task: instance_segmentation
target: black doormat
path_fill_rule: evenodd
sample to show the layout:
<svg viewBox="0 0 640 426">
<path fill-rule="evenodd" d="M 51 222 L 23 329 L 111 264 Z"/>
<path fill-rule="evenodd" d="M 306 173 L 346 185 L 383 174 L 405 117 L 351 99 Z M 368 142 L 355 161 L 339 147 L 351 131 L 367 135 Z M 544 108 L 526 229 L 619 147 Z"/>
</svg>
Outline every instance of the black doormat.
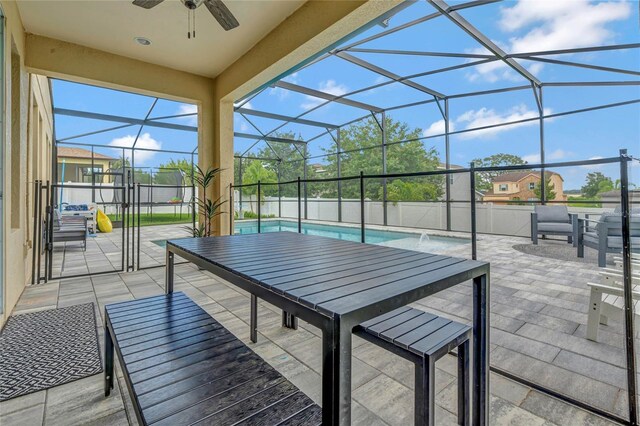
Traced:
<svg viewBox="0 0 640 426">
<path fill-rule="evenodd" d="M 99 352 L 94 303 L 87 303 L 68 307 L 10 316 L 0 337 L 0 401 L 6 400 L 84 378 L 102 372 L 102 364 Z"/>
</svg>

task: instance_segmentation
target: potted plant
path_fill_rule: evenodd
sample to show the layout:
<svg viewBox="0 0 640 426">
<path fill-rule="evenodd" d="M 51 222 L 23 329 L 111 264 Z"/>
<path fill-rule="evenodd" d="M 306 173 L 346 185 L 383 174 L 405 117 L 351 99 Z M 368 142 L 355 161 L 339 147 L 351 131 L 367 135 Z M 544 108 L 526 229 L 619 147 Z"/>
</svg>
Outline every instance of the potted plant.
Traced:
<svg viewBox="0 0 640 426">
<path fill-rule="evenodd" d="M 206 237 L 211 236 L 213 230 L 212 221 L 216 216 L 225 213 L 219 209 L 227 200 L 221 201 L 221 197 L 215 200 L 209 199 L 207 195 L 208 188 L 212 185 L 215 179 L 222 169 L 209 167 L 204 171 L 195 164 L 194 179 L 198 188 L 198 195 L 193 195 L 195 199 L 195 203 L 198 207 L 199 215 L 197 226 L 189 226 L 185 227 L 193 234 L 193 237 Z"/>
</svg>

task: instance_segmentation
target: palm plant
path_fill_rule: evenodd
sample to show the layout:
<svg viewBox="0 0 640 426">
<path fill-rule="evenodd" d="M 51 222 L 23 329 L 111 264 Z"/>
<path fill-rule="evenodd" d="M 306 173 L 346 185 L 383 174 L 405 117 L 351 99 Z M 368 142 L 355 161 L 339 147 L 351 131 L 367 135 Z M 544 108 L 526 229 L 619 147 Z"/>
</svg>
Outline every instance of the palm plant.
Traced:
<svg viewBox="0 0 640 426">
<path fill-rule="evenodd" d="M 194 237 L 204 237 L 211 236 L 213 230 L 212 221 L 215 217 L 224 213 L 220 208 L 227 200 L 221 201 L 222 196 L 215 200 L 208 198 L 207 193 L 208 188 L 214 183 L 215 179 L 222 169 L 209 167 L 204 171 L 195 164 L 194 179 L 199 191 L 199 195 L 195 196 L 195 202 L 198 207 L 199 213 L 199 218 L 197 226 L 187 226 L 186 228 L 192 233 Z"/>
</svg>

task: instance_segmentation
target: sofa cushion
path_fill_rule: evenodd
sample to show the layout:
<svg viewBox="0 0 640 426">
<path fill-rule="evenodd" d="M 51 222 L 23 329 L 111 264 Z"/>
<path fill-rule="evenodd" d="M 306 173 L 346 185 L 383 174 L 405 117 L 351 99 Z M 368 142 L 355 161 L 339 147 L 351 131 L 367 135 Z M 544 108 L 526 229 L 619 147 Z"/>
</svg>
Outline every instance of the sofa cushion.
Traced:
<svg viewBox="0 0 640 426">
<path fill-rule="evenodd" d="M 570 223 L 545 222 L 544 222 L 538 222 L 538 233 L 551 232 L 559 232 L 569 234 L 573 233 L 573 225 Z"/>
<path fill-rule="evenodd" d="M 537 215 L 538 222 L 543 222 L 550 223 L 548 222 L 561 223 L 570 223 L 570 217 L 566 206 L 535 206 L 534 208 Z"/>
<path fill-rule="evenodd" d="M 619 213 L 611 212 L 601 214 L 597 228 L 598 232 L 605 227 L 605 223 L 611 225 L 606 227 L 608 236 L 622 236 L 622 218 Z M 630 235 L 633 237 L 640 237 L 640 214 L 632 214 L 630 217 Z"/>
</svg>

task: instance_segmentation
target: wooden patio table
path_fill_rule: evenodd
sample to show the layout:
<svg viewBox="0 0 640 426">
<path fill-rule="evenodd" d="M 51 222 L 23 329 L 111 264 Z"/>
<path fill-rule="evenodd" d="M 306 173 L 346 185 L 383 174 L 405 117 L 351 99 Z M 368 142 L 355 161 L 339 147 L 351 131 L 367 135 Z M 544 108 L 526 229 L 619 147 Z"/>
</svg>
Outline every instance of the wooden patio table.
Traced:
<svg viewBox="0 0 640 426">
<path fill-rule="evenodd" d="M 489 263 L 395 248 L 290 232 L 269 233 L 169 240 L 166 247 L 166 293 L 173 293 L 174 271 L 174 254 L 185 259 L 322 330 L 322 401 L 324 425 L 349 425 L 351 418 L 351 379 L 352 329 L 358 324 L 466 281 L 473 280 L 473 300 L 472 419 L 474 425 L 488 425 L 489 359 L 488 347 L 489 291 Z"/>
</svg>

